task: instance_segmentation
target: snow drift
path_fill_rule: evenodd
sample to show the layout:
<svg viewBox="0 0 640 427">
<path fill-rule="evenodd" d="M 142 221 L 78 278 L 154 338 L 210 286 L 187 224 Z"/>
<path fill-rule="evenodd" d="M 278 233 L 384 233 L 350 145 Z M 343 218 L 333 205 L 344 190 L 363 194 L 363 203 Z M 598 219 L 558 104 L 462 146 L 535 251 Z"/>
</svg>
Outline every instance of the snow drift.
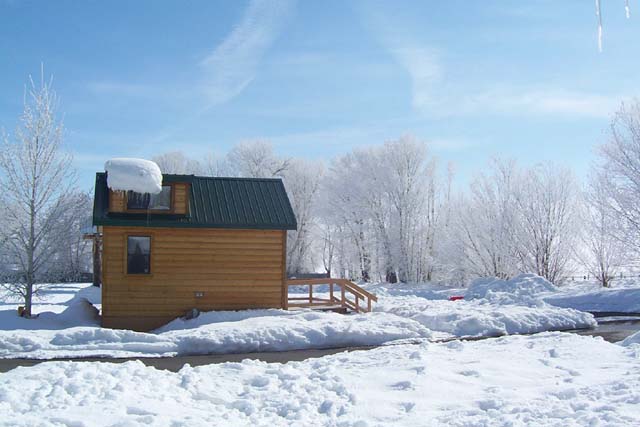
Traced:
<svg viewBox="0 0 640 427">
<path fill-rule="evenodd" d="M 534 274 L 521 274 L 509 280 L 504 280 L 496 278 L 486 278 L 476 279 L 469 287 L 465 295 L 466 299 L 490 298 L 497 293 L 506 293 L 518 297 L 534 297 L 544 292 L 551 292 L 556 291 L 556 287 L 544 278 Z"/>
<path fill-rule="evenodd" d="M 148 160 L 132 158 L 115 158 L 108 160 L 105 164 L 105 170 L 107 173 L 107 185 L 112 190 L 132 191 L 142 193 L 159 194 L 162 189 L 162 174 L 160 169 L 156 163 Z"/>
<path fill-rule="evenodd" d="M 56 330 L 79 326 L 99 326 L 98 310 L 86 297 L 76 296 L 69 301 L 62 312 L 45 311 L 38 313 L 36 318 L 28 319 L 18 316 L 16 310 L 4 310 L 0 311 L 0 330 L 8 331 L 15 330 L 21 331 L 23 335 L 31 336 L 37 332 L 24 333 L 25 331 Z M 98 290 L 100 288 L 91 287 Z"/>
<path fill-rule="evenodd" d="M 430 291 L 402 296 L 381 296 L 374 310 L 390 313 L 413 320 L 435 332 L 440 332 L 459 337 L 470 336 L 498 336 L 512 334 L 527 334 L 555 330 L 564 330 L 590 328 L 597 324 L 592 315 L 572 309 L 555 307 L 544 302 L 541 298 L 541 294 L 555 290 L 555 286 L 543 278 L 533 274 L 521 274 L 509 280 L 502 280 L 495 278 L 484 278 L 474 281 L 467 291 L 463 301 L 450 301 L 442 299 L 452 291 L 438 292 Z"/>
<path fill-rule="evenodd" d="M 516 304 L 499 304 L 486 300 L 462 301 L 445 301 L 439 300 L 433 301 L 415 297 L 402 297 L 388 301 L 384 300 L 375 308 L 399 316 L 414 320 L 432 331 L 443 332 L 459 337 L 472 336 L 498 336 L 510 334 L 527 334 L 553 330 L 564 330 L 588 328 L 596 326 L 596 321 L 591 314 L 569 309 L 554 307 L 540 301 L 532 306 Z"/>
<path fill-rule="evenodd" d="M 584 311 L 595 312 L 640 313 L 640 289 L 636 288 L 620 289 L 601 288 L 589 292 L 585 292 L 580 290 L 571 292 L 553 294 L 543 297 L 545 301 L 550 304 L 561 307 L 569 307 Z"/>
<path fill-rule="evenodd" d="M 156 334 L 94 327 L 77 327 L 54 331 L 40 331 L 36 334 L 27 335 L 22 331 L 0 331 L 0 358 L 37 358 L 105 356 L 120 357 L 150 356 L 155 357 L 181 355 L 236 353 L 296 350 L 300 349 L 379 345 L 389 341 L 401 339 L 425 339 L 431 337 L 431 332 L 419 323 L 390 314 L 374 313 L 346 316 L 341 314 L 309 312 L 294 313 L 283 311 L 271 310 L 267 315 L 242 318 L 241 311 L 236 321 L 224 321 L 202 324 L 196 319 L 185 324 L 175 321 L 163 328 L 166 332 Z M 208 316 L 205 312 L 204 318 L 232 318 L 230 314 Z M 175 329 L 179 324 L 186 329 Z"/>
<path fill-rule="evenodd" d="M 629 336 L 622 341 L 617 343 L 623 346 L 627 347 L 633 345 L 639 345 L 640 347 L 640 331 Z"/>
</svg>

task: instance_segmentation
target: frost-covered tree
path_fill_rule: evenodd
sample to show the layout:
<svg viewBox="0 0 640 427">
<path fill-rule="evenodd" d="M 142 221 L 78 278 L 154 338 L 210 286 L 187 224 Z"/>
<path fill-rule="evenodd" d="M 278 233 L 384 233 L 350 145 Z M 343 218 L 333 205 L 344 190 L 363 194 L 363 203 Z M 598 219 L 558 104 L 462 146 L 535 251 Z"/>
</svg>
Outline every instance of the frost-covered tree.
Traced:
<svg viewBox="0 0 640 427">
<path fill-rule="evenodd" d="M 202 170 L 202 166 L 199 161 L 190 158 L 180 151 L 172 151 L 152 157 L 152 159 L 159 167 L 162 173 L 171 174 L 200 174 Z"/>
<path fill-rule="evenodd" d="M 271 144 L 265 141 L 248 141 L 237 144 L 227 155 L 227 162 L 231 173 L 244 177 L 260 177 L 264 178 L 277 177 L 282 177 L 290 165 L 290 159 L 283 159 L 276 155 Z"/>
<path fill-rule="evenodd" d="M 610 126 L 609 139 L 599 150 L 600 163 L 597 165 L 599 185 L 603 187 L 602 196 L 612 215 L 619 221 L 617 237 L 636 251 L 640 251 L 640 100 L 635 100 L 630 103 L 621 105 L 620 109 L 616 112 Z"/>
<path fill-rule="evenodd" d="M 404 282 L 417 280 L 423 278 L 430 280 L 428 261 L 433 252 L 433 238 L 437 222 L 435 176 L 435 163 L 433 159 L 428 160 L 425 145 L 407 135 L 395 141 L 388 142 L 383 146 L 380 160 L 384 162 L 381 171 L 381 184 L 390 206 L 394 230 L 396 234 L 395 247 L 399 279 Z"/>
<path fill-rule="evenodd" d="M 227 176 L 231 174 L 229 165 L 226 159 L 222 158 L 211 152 L 204 156 L 204 157 L 200 162 L 200 173 L 206 176 Z"/>
<path fill-rule="evenodd" d="M 65 281 L 80 281 L 85 273 L 91 272 L 92 266 L 92 242 L 83 236 L 92 230 L 92 215 L 93 199 L 89 193 L 78 191 L 64 196 L 62 203 L 64 207 L 62 214 L 54 226 L 65 228 L 61 232 L 51 234 L 58 240 L 51 242 L 51 249 L 55 253 L 50 259 L 46 268 L 49 276 L 52 280 Z"/>
<path fill-rule="evenodd" d="M 189 174 L 209 176 L 227 176 L 235 174 L 229 166 L 226 159 L 218 156 L 214 153 L 210 152 L 205 155 L 199 160 L 194 159 L 189 157 L 182 152 L 178 151 L 164 153 L 151 158 L 156 163 L 157 163 L 163 173 L 172 174 Z"/>
<path fill-rule="evenodd" d="M 523 272 L 533 272 L 554 283 L 561 282 L 567 275 L 578 231 L 577 224 L 578 197 L 579 191 L 574 177 L 570 170 L 551 164 L 531 168 L 522 174 L 515 199 L 518 214 L 517 229 L 515 236 L 517 240 L 516 251 Z"/>
<path fill-rule="evenodd" d="M 287 232 L 287 269 L 290 274 L 312 271 L 314 270 L 311 251 L 314 237 L 312 233 L 316 226 L 315 209 L 320 185 L 323 175 L 323 167 L 321 163 L 305 161 L 300 159 L 295 159 L 289 163 L 288 167 L 284 172 L 284 183 L 297 219 L 297 230 Z"/>
<path fill-rule="evenodd" d="M 26 316 L 31 316 L 33 296 L 39 291 L 37 284 L 47 276 L 46 267 L 56 252 L 54 247 L 69 230 L 62 220 L 67 206 L 65 201 L 73 183 L 74 175 L 70 155 L 62 151 L 63 126 L 56 113 L 57 101 L 50 79 L 47 83 L 42 75 L 39 85 L 30 78 L 30 85 L 25 94 L 24 110 L 13 137 L 5 134 L 0 152 L 0 199 L 5 217 L 0 233 L 4 248 L 5 258 L 9 264 L 4 288 L 24 300 Z"/>
<path fill-rule="evenodd" d="M 493 160 L 488 173 L 479 175 L 471 184 L 469 193 L 459 204 L 455 221 L 457 231 L 464 246 L 465 262 L 471 277 L 494 276 L 506 279 L 520 272 L 535 273 L 553 282 L 561 282 L 567 275 L 572 261 L 578 232 L 578 188 L 571 172 L 567 169 L 551 165 L 519 168 L 514 161 Z"/>
<path fill-rule="evenodd" d="M 515 210 L 516 206 L 515 201 L 518 176 L 515 161 L 492 160 L 488 173 L 481 174 L 471 183 L 468 196 L 458 204 L 456 224 L 465 250 L 467 267 L 471 274 L 478 277 L 497 277 L 505 279 L 509 278 L 518 272 L 518 262 L 515 256 L 514 247 L 517 242 L 515 238 L 517 216 Z"/>
<path fill-rule="evenodd" d="M 311 251 L 313 240 L 312 230 L 315 226 L 315 204 L 323 172 L 322 164 L 317 162 L 310 162 L 299 159 L 294 160 L 282 158 L 275 153 L 271 144 L 265 141 L 253 141 L 241 143 L 233 147 L 226 157 L 225 168 L 233 175 L 243 177 L 266 178 L 282 178 L 290 199 L 298 224 L 297 230 L 288 232 L 287 239 L 287 270 L 291 275 L 316 269 L 313 263 Z"/>
<path fill-rule="evenodd" d="M 337 158 L 333 161 L 324 181 L 323 190 L 327 195 L 326 213 L 323 217 L 324 227 L 341 227 L 348 236 L 348 240 L 333 246 L 351 250 L 349 258 L 357 258 L 358 271 L 349 273 L 360 279 L 367 280 L 374 278 L 388 282 L 430 280 L 439 263 L 436 237 L 443 219 L 443 192 L 436 179 L 436 164 L 434 158 L 429 156 L 425 144 L 408 135 L 380 146 L 358 149 Z M 337 239 L 345 237 L 333 235 Z"/>
<path fill-rule="evenodd" d="M 589 187 L 585 193 L 583 212 L 583 229 L 580 235 L 580 246 L 576 251 L 578 259 L 591 275 L 597 278 L 603 287 L 609 287 L 611 281 L 630 260 L 630 253 L 624 241 L 619 234 L 619 230 L 624 228 L 620 222 L 621 218 L 612 211 L 607 201 L 608 189 L 606 180 L 599 175 L 595 175 L 591 178 Z"/>
<path fill-rule="evenodd" d="M 364 183 L 364 179 L 360 176 L 360 172 L 364 173 L 369 169 L 362 169 L 358 167 L 359 152 L 347 154 L 336 159 L 332 163 L 323 182 L 323 202 L 320 206 L 322 220 L 325 228 L 332 227 L 340 232 L 332 235 L 337 251 L 340 275 L 347 278 L 367 281 L 371 279 L 371 255 L 368 243 L 371 230 L 369 216 L 367 212 L 365 196 L 369 190 Z"/>
<path fill-rule="evenodd" d="M 344 225 L 348 231 L 360 265 L 359 277 L 367 281 L 371 278 L 372 250 L 370 241 L 377 241 L 379 255 L 377 259 L 378 266 L 383 270 L 387 281 L 394 282 L 396 271 L 392 251 L 391 237 L 389 233 L 389 216 L 388 207 L 385 203 L 384 191 L 382 185 L 381 168 L 379 150 L 373 149 L 357 149 L 352 152 L 335 159 L 325 183 L 325 189 L 329 194 L 327 207 L 331 210 L 329 218 L 334 225 Z"/>
</svg>

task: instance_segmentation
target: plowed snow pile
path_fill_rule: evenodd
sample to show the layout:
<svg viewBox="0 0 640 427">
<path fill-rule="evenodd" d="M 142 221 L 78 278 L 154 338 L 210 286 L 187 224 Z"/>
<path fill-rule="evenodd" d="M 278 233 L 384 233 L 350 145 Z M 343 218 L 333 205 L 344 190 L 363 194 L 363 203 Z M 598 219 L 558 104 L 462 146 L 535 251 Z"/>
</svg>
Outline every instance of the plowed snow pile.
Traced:
<svg viewBox="0 0 640 427">
<path fill-rule="evenodd" d="M 447 333 L 456 336 L 496 336 L 508 334 L 532 333 L 555 330 L 566 330 L 592 327 L 596 325 L 594 317 L 590 314 L 572 309 L 555 307 L 544 302 L 539 296 L 556 288 L 540 276 L 524 274 L 507 281 L 493 278 L 476 280 L 467 290 L 464 300 L 454 301 L 443 300 L 440 293 L 432 293 L 436 299 L 413 296 L 382 296 L 375 309 L 414 320 L 434 331 Z M 431 295 L 426 292 L 421 295 Z"/>
<path fill-rule="evenodd" d="M 193 326 L 187 322 L 182 329 L 174 329 L 176 321 L 167 326 L 165 333 L 145 333 L 126 330 L 116 330 L 97 327 L 76 327 L 59 330 L 42 330 L 28 333 L 23 330 L 0 331 L 0 358 L 38 358 L 104 356 L 119 357 L 149 356 L 154 357 L 181 355 L 237 353 L 296 350 L 300 349 L 379 345 L 396 339 L 427 339 L 431 335 L 429 330 L 415 321 L 384 313 L 373 313 L 347 316 L 330 312 L 326 313 L 308 312 L 295 313 L 272 309 L 268 315 L 261 316 L 263 310 L 257 310 L 247 317 L 236 320 L 200 324 L 196 318 Z M 216 313 L 213 317 L 234 319 L 234 315 L 227 311 L 227 315 Z"/>
</svg>

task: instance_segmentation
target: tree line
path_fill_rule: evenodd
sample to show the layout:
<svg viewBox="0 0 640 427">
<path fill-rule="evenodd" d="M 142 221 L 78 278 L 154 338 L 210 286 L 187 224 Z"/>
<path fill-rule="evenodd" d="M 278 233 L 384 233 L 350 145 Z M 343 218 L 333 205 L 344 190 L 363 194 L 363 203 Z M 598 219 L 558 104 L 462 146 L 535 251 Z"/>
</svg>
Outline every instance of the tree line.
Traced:
<svg viewBox="0 0 640 427">
<path fill-rule="evenodd" d="M 254 177 L 278 177 L 283 179 L 298 221 L 298 230 L 288 232 L 287 269 L 290 276 L 321 270 L 330 276 L 365 281 L 410 282 L 442 282 L 464 285 L 474 278 L 488 276 L 507 278 L 522 272 L 533 272 L 558 284 L 581 268 L 605 285 L 624 268 L 634 264 L 640 245 L 640 101 L 622 105 L 612 118 L 607 141 L 601 145 L 586 183 L 580 183 L 569 168 L 556 163 L 524 167 L 512 160 L 494 159 L 464 189 L 453 188 L 454 168 L 450 163 L 443 167 L 429 149 L 429 144 L 410 135 L 364 148 L 356 148 L 325 163 L 277 155 L 269 141 L 248 141 L 237 144 L 223 156 L 211 154 L 195 159 L 179 151 L 160 153 L 152 158 L 164 173 Z M 0 152 L 0 205 L 4 220 L 0 225 L 0 270 L 4 291 L 24 299 L 27 310 L 40 282 L 78 280 L 91 269 L 90 242 L 82 238 L 83 233 L 91 230 L 92 195 L 79 189 L 70 154 L 63 149 L 64 128 L 58 112 L 58 101 L 50 82 L 41 77 L 40 84 L 31 80 L 25 95 L 24 111 L 13 135 L 3 131 Z"/>
<path fill-rule="evenodd" d="M 289 275 L 321 270 L 331 276 L 367 281 L 408 282 L 438 282 L 465 285 L 477 277 L 509 278 L 522 272 L 535 273 L 559 284 L 572 275 L 585 271 L 606 286 L 625 269 L 634 265 L 640 248 L 640 101 L 621 105 L 612 120 L 607 141 L 600 146 L 586 182 L 579 182 L 569 167 L 556 163 L 523 166 L 510 159 L 493 159 L 464 189 L 453 188 L 454 167 L 450 164 L 442 166 L 429 150 L 429 144 L 411 136 L 364 148 L 357 148 L 326 163 L 278 156 L 266 140 L 239 143 L 224 156 L 209 156 L 198 162 L 179 152 L 164 153 L 153 158 L 164 172 L 257 177 L 279 177 L 283 179 L 298 220 L 298 230 L 289 234 L 287 261 Z"/>
</svg>

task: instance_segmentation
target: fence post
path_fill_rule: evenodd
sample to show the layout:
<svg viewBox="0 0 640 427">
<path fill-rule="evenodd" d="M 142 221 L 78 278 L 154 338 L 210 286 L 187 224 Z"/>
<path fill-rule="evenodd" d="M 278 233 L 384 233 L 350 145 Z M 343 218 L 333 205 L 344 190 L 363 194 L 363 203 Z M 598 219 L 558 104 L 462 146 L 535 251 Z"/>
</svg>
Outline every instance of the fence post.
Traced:
<svg viewBox="0 0 640 427">
<path fill-rule="evenodd" d="M 313 284 L 309 284 L 309 304 L 312 304 L 313 296 Z"/>
</svg>

